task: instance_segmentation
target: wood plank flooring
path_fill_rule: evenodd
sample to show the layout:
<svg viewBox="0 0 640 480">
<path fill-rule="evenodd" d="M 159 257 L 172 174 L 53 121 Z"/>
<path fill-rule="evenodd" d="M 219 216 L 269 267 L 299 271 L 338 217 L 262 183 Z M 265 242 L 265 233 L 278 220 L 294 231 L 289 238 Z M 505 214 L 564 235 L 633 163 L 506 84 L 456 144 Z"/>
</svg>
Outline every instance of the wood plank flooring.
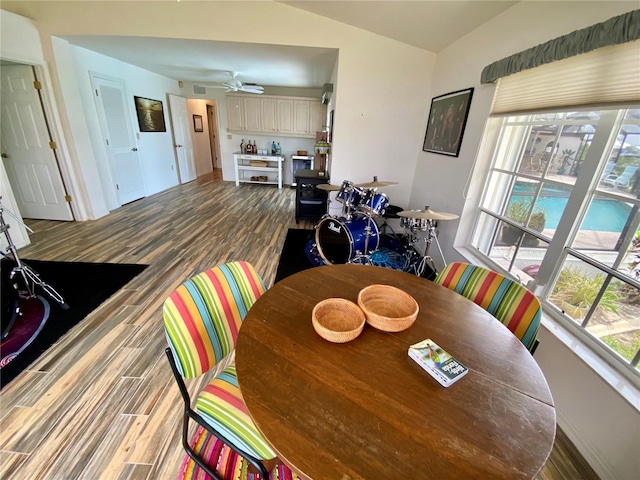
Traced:
<svg viewBox="0 0 640 480">
<path fill-rule="evenodd" d="M 312 223 L 294 221 L 295 190 L 248 184 L 237 187 L 231 182 L 219 181 L 219 172 L 123 206 L 100 220 L 81 222 L 26 221 L 34 231 L 31 245 L 18 251 L 22 259 L 149 264 L 148 268 L 103 304 L 53 346 L 0 393 L 0 479 L 175 479 L 183 453 L 180 440 L 180 398 L 163 351 L 166 345 L 162 325 L 161 307 L 165 297 L 188 277 L 219 263 L 239 259 L 251 262 L 269 286 L 273 284 L 279 257 L 288 228 L 312 228 Z M 538 477 L 542 480 L 597 478 L 563 435 L 559 435 L 550 460 Z M 204 378 L 191 382 L 190 389 L 195 390 L 208 380 Z"/>
</svg>

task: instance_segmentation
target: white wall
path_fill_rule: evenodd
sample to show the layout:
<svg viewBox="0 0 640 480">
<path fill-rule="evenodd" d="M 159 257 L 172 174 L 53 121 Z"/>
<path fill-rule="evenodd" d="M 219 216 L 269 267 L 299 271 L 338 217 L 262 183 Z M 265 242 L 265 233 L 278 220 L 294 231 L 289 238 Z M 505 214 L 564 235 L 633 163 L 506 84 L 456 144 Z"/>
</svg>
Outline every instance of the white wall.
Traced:
<svg viewBox="0 0 640 480">
<path fill-rule="evenodd" d="M 124 81 L 125 85 L 130 119 L 137 137 L 138 150 L 144 179 L 146 196 L 162 191 L 178 184 L 167 96 L 168 93 L 179 95 L 179 88 L 176 81 L 94 52 L 71 45 L 70 49 L 73 60 L 77 82 L 77 92 L 80 96 L 89 128 L 89 134 L 92 142 L 96 160 L 99 166 L 103 189 L 110 210 L 118 207 L 114 185 L 110 173 L 104 141 L 104 136 L 97 119 L 97 110 L 90 77 L 91 72 Z M 162 101 L 164 106 L 164 115 L 167 132 L 140 132 L 134 105 L 134 95 Z"/>
<path fill-rule="evenodd" d="M 479 85 L 481 69 L 492 62 L 575 30 L 589 26 L 625 12 L 638 8 L 638 2 L 521 2 L 483 25 L 443 51 L 438 55 L 433 78 L 431 95 L 435 96 L 470 87 L 475 89 L 459 159 L 423 152 L 419 154 L 411 196 L 411 208 L 421 208 L 427 204 L 434 210 L 461 214 L 464 208 L 472 211 L 480 198 L 464 198 L 465 185 L 471 173 L 490 108 L 494 92 L 494 85 Z M 556 332 L 552 333 L 550 324 L 544 323 L 540 335 L 541 342 L 535 357 L 545 374 L 556 402 L 559 424 L 602 478 L 628 480 L 640 478 L 640 405 L 632 406 L 618 392 L 615 387 L 605 381 L 575 353 L 578 344 L 560 340 Z M 439 222 L 440 238 L 448 262 L 462 258 L 453 248 L 459 221 Z M 483 176 L 473 175 L 473 181 L 483 184 Z M 457 242 L 462 244 L 466 239 L 461 235 Z M 422 125 L 424 134 L 426 118 Z"/>
</svg>

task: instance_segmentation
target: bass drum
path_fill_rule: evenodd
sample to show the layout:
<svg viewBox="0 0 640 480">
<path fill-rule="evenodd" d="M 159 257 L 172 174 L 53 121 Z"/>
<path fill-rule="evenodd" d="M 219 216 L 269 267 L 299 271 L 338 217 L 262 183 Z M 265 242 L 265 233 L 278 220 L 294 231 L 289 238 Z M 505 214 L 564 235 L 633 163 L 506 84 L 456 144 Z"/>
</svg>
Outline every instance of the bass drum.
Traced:
<svg viewBox="0 0 640 480">
<path fill-rule="evenodd" d="M 344 264 L 349 262 L 359 253 L 364 254 L 376 250 L 379 242 L 379 231 L 377 225 L 370 217 L 356 215 L 348 220 L 344 218 L 324 217 L 316 226 L 315 236 L 318 253 L 327 264 Z M 368 252 L 365 252 L 366 230 L 367 225 L 371 227 L 367 248 Z"/>
</svg>

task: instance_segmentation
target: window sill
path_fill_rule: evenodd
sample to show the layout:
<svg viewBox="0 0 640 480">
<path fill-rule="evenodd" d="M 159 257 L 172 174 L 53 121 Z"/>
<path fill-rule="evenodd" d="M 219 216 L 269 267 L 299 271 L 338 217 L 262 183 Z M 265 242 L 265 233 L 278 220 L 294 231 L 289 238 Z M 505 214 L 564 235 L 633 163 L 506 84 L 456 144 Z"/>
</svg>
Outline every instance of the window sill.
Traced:
<svg viewBox="0 0 640 480">
<path fill-rule="evenodd" d="M 604 381 L 639 412 L 640 410 L 640 389 L 637 384 L 627 377 L 597 354 L 590 345 L 563 325 L 548 312 L 543 304 L 542 325 L 549 333 L 553 335 L 561 342 Z M 465 246 L 455 246 L 455 250 L 468 261 L 487 268 L 492 268 L 473 249 Z"/>
</svg>

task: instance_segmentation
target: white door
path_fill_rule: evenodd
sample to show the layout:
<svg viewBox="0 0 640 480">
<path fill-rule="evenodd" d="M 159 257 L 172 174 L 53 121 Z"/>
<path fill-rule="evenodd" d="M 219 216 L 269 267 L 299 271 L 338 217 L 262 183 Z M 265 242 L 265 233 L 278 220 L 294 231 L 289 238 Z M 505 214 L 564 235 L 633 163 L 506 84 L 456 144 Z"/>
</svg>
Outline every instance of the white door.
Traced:
<svg viewBox="0 0 640 480">
<path fill-rule="evenodd" d="M 189 117 L 186 98 L 170 94 L 168 94 L 172 125 L 174 143 L 181 183 L 186 183 L 196 179 L 196 174 L 194 152 L 191 136 Z"/>
<path fill-rule="evenodd" d="M 127 101 L 127 97 L 124 83 L 118 80 L 105 78 L 93 73 L 91 76 L 95 99 L 114 185 L 118 202 L 122 205 L 144 197 L 145 191 L 142 169 Z"/>
<path fill-rule="evenodd" d="M 2 66 L 0 76 L 1 134 L 0 147 L 3 161 L 20 214 L 25 218 L 56 220 L 73 220 L 73 216 L 68 202 L 65 189 L 58 166 L 53 143 L 50 136 L 38 91 L 35 86 L 35 75 L 31 66 L 24 65 Z"/>
</svg>

